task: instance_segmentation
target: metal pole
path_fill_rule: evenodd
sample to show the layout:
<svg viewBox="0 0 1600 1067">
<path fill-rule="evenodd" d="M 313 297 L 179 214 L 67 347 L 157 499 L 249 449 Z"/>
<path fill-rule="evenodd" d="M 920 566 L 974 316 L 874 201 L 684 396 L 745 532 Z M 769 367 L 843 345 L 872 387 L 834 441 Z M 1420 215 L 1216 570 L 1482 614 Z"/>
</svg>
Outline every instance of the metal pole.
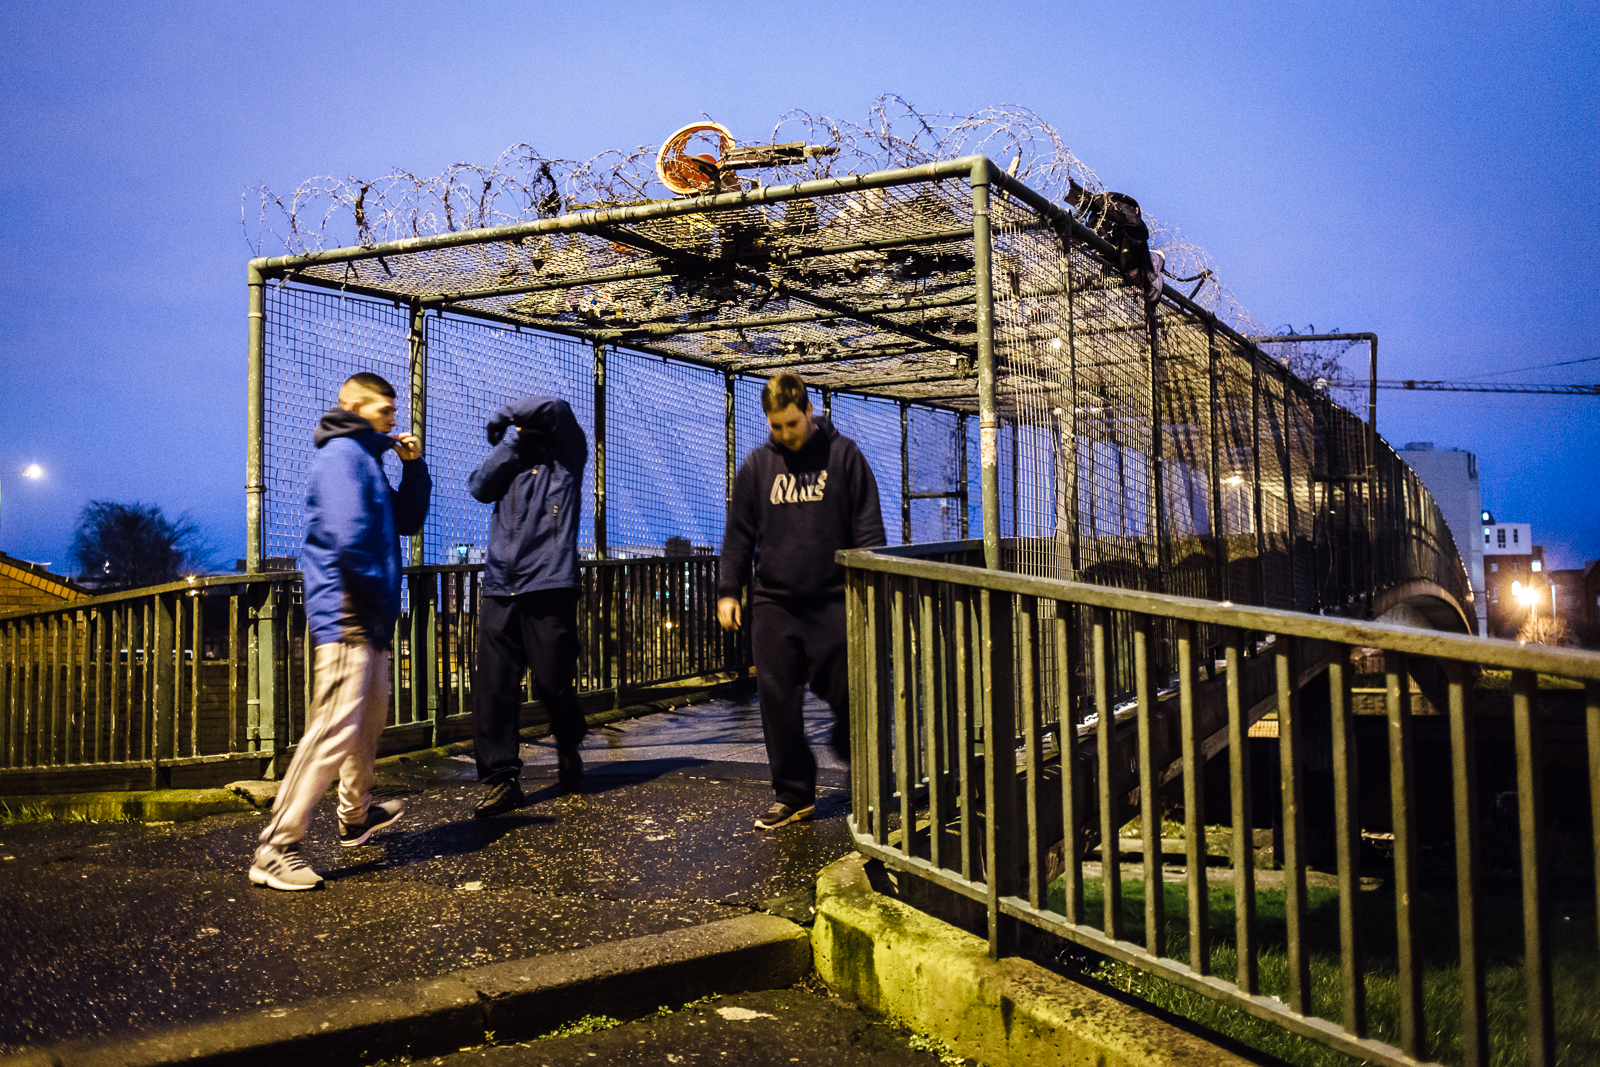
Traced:
<svg viewBox="0 0 1600 1067">
<path fill-rule="evenodd" d="M 959 531 L 960 539 L 965 540 L 969 537 L 969 474 L 967 445 L 969 416 L 965 413 L 958 413 L 956 417 L 957 424 L 956 437 L 957 460 L 956 465 L 960 479 L 959 490 Z"/>
<path fill-rule="evenodd" d="M 604 342 L 594 342 L 593 395 L 594 425 L 594 479 L 593 502 L 594 514 L 593 523 L 595 558 L 603 560 L 607 558 L 608 544 L 606 501 L 607 474 L 606 459 L 606 347 Z"/>
<path fill-rule="evenodd" d="M 971 166 L 970 179 L 973 199 L 976 312 L 980 422 L 980 469 L 985 567 L 1000 569 L 998 422 L 996 408 L 996 361 L 993 343 L 993 304 L 989 199 L 990 163 L 981 157 Z"/>
<path fill-rule="evenodd" d="M 1376 488 L 1376 463 L 1377 437 L 1376 422 L 1377 400 L 1377 337 L 1375 333 L 1364 334 L 1370 345 L 1367 458 L 1368 502 L 1367 513 L 1368 569 L 1367 618 L 1374 618 L 1376 579 L 1374 561 L 1374 552 L 1376 537 L 1376 521 L 1374 511 Z"/>
<path fill-rule="evenodd" d="M 264 384 L 264 276 L 252 262 L 248 269 L 247 358 L 247 393 L 246 546 L 246 573 L 254 574 L 260 571 L 262 557 L 263 487 L 262 477 L 265 391 Z"/>
<path fill-rule="evenodd" d="M 831 404 L 833 396 L 833 391 L 824 385 L 820 390 L 822 402 L 823 417 L 831 422 Z"/>
<path fill-rule="evenodd" d="M 899 401 L 900 414 L 901 503 L 902 517 L 902 544 L 910 544 L 912 539 L 911 492 L 910 454 L 909 449 L 909 406 L 907 401 Z"/>
<path fill-rule="evenodd" d="M 1222 500 L 1221 461 L 1219 414 L 1220 355 L 1216 342 L 1215 321 L 1207 320 L 1208 349 L 1208 424 L 1210 443 L 1210 477 L 1212 524 L 1216 558 L 1217 600 L 1230 600 L 1228 562 L 1228 542 L 1225 527 L 1225 515 Z"/>
<path fill-rule="evenodd" d="M 1156 554 L 1157 579 L 1156 592 L 1166 592 L 1170 557 L 1166 519 L 1163 438 L 1160 404 L 1160 360 L 1159 337 L 1154 304 L 1146 303 L 1149 390 L 1148 399 L 1151 440 L 1151 522 Z"/>
<path fill-rule="evenodd" d="M 725 505 L 731 505 L 737 469 L 735 422 L 735 376 L 730 373 L 724 375 L 725 391 Z"/>
<path fill-rule="evenodd" d="M 409 358 L 411 382 L 411 432 L 425 445 L 427 429 L 427 350 L 425 309 L 421 303 L 414 301 L 411 306 L 409 341 Z M 425 564 L 425 532 L 420 531 L 411 537 L 410 561 L 414 567 Z"/>
</svg>

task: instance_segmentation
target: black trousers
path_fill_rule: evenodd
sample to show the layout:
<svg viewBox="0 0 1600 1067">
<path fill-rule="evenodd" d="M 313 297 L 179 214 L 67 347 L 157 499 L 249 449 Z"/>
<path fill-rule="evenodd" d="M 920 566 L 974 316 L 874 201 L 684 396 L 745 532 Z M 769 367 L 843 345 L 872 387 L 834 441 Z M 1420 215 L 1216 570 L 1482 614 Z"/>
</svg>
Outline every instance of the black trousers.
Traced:
<svg viewBox="0 0 1600 1067">
<path fill-rule="evenodd" d="M 773 786 L 778 801 L 801 808 L 814 802 L 816 790 L 816 763 L 807 740 L 803 718 L 804 691 L 807 685 L 834 711 L 834 750 L 848 757 L 849 720 L 845 614 L 844 600 L 754 604 L 752 611 L 752 649 L 766 746 Z"/>
<path fill-rule="evenodd" d="M 576 632 L 577 589 L 551 589 L 507 597 L 485 595 L 480 602 L 477 657 L 473 697 L 474 749 L 479 780 L 488 785 L 517 778 L 523 765 L 519 755 L 519 714 L 523 698 L 522 678 L 531 668 L 538 696 L 548 710 L 553 733 L 560 747 L 576 747 L 587 731 L 574 683 L 579 645 Z"/>
</svg>

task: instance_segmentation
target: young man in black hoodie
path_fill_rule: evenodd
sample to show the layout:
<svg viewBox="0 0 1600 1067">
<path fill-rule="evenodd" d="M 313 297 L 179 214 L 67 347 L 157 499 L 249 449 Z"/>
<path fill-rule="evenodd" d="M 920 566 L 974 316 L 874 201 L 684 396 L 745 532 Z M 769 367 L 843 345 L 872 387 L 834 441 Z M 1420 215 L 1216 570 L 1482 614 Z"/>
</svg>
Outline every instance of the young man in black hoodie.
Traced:
<svg viewBox="0 0 1600 1067">
<path fill-rule="evenodd" d="M 754 825 L 769 831 L 811 816 L 815 810 L 816 764 L 805 734 L 802 709 L 806 683 L 834 710 L 833 749 L 848 759 L 849 722 L 844 589 L 845 571 L 833 558 L 838 550 L 885 544 L 876 479 L 856 444 L 814 416 L 803 380 L 789 372 L 771 379 L 762 391 L 762 404 L 771 432 L 770 440 L 750 453 L 737 475 L 728 512 L 720 566 L 718 614 L 723 629 L 737 629 L 742 623 L 739 596 L 754 555 L 755 563 L 752 596 L 752 643 L 764 732 L 776 802 Z"/>
</svg>

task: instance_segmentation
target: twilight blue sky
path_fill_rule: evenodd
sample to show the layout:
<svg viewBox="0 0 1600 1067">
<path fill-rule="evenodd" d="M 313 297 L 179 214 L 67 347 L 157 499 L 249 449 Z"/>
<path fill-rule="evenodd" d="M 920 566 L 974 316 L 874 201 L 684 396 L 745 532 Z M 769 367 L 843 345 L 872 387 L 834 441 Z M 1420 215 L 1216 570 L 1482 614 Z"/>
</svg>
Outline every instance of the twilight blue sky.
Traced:
<svg viewBox="0 0 1600 1067">
<path fill-rule="evenodd" d="M 1264 323 L 1378 332 L 1383 377 L 1503 379 L 1515 368 L 1600 355 L 1600 6 L 1556 3 L 1215 4 L 835 3 L 700 5 L 601 3 L 26 3 L 4 0 L 0 55 L 0 551 L 64 568 L 74 517 L 87 499 L 143 500 L 194 516 L 226 558 L 243 552 L 246 244 L 239 223 L 241 191 L 261 181 L 284 192 L 311 175 L 378 175 L 396 166 L 429 175 L 456 161 L 487 163 L 519 140 L 570 159 L 659 139 L 704 111 L 753 140 L 794 106 L 859 121 L 877 94 L 894 91 L 926 111 L 970 112 L 998 102 L 1028 105 L 1060 127 L 1073 150 L 1104 179 L 1208 250 L 1238 297 Z M 1600 556 L 1600 400 L 1384 392 L 1379 427 L 1393 444 L 1422 439 L 1479 453 L 1486 503 L 1501 521 L 1529 521 L 1557 567 Z M 1524 381 L 1600 381 L 1600 362 L 1520 374 Z M 49 471 L 39 483 L 18 477 L 31 461 Z"/>
</svg>

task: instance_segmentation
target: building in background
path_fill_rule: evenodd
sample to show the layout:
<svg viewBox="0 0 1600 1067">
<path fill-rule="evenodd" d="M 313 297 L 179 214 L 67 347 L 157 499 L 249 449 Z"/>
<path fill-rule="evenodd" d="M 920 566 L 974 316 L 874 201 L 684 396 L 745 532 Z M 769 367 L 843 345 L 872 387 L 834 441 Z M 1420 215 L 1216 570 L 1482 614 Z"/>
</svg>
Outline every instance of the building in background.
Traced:
<svg viewBox="0 0 1600 1067">
<path fill-rule="evenodd" d="M 1548 616 L 1552 609 L 1549 578 L 1544 572 L 1544 547 L 1533 544 L 1530 523 L 1496 523 L 1490 511 L 1482 511 L 1483 533 L 1482 549 L 1486 567 L 1487 636 L 1515 639 L 1522 626 L 1534 612 Z"/>
<path fill-rule="evenodd" d="M 1457 449 L 1437 449 L 1432 442 L 1411 442 L 1398 454 L 1418 474 L 1440 508 L 1468 571 L 1480 636 L 1488 633 L 1486 599 L 1484 547 L 1478 535 L 1482 506 L 1478 466 L 1475 454 Z"/>
<path fill-rule="evenodd" d="M 82 587 L 66 578 L 52 573 L 42 566 L 17 559 L 0 553 L 0 612 L 47 609 L 60 607 L 64 602 L 81 599 L 88 595 Z"/>
</svg>

